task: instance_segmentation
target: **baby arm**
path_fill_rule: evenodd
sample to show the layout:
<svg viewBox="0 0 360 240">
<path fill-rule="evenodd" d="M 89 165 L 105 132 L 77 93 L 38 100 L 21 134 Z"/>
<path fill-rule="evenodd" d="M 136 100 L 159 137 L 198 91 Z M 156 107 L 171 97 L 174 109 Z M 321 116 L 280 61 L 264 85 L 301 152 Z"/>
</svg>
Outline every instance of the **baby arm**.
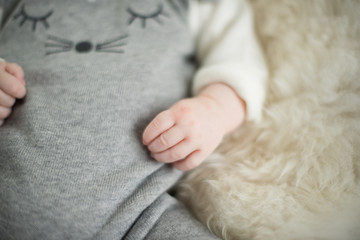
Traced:
<svg viewBox="0 0 360 240">
<path fill-rule="evenodd" d="M 14 63 L 11 63 L 0 60 L 0 127 L 3 123 L 5 118 L 9 116 L 12 110 L 12 106 L 14 105 L 16 99 L 19 99 L 24 97 L 26 93 L 24 75 L 22 68 L 18 65 Z"/>
<path fill-rule="evenodd" d="M 180 101 L 167 110 L 160 113 L 146 128 L 143 135 L 143 142 L 148 148 L 153 158 L 160 162 L 167 163 L 172 163 L 178 169 L 184 171 L 192 169 L 202 163 L 215 149 L 219 144 L 225 134 L 231 131 L 241 124 L 245 118 L 245 103 L 230 87 L 222 83 L 213 83 L 203 89 L 198 96 Z"/>
<path fill-rule="evenodd" d="M 171 163 L 180 170 L 189 170 L 199 165 L 219 144 L 224 135 L 238 126 L 246 120 L 257 121 L 261 119 L 262 106 L 265 98 L 266 81 L 268 74 L 266 64 L 262 52 L 255 35 L 251 7 L 247 1 L 231 0 L 223 0 L 221 1 L 191 1 L 189 18 L 190 26 L 196 40 L 197 56 L 201 65 L 194 77 L 193 88 L 194 98 L 186 99 L 177 103 L 169 109 L 159 114 L 146 128 L 143 135 L 143 141 L 155 159 L 161 162 Z"/>
</svg>

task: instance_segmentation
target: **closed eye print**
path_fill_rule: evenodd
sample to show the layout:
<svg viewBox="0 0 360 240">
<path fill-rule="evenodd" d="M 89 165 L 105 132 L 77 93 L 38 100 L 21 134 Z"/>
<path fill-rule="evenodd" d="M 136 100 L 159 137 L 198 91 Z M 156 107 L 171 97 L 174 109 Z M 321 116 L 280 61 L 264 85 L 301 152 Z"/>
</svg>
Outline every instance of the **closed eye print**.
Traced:
<svg viewBox="0 0 360 240">
<path fill-rule="evenodd" d="M 144 14 L 136 12 L 136 11 L 131 8 L 127 8 L 127 11 L 131 16 L 128 22 L 129 26 L 130 25 L 137 19 L 139 19 L 141 22 L 142 29 L 146 27 L 146 22 L 151 19 L 155 21 L 159 24 L 161 25 L 162 24 L 162 20 L 160 18 L 161 16 L 168 17 L 168 16 L 163 10 L 163 5 L 161 4 L 159 4 L 154 12 L 148 14 Z"/>
<path fill-rule="evenodd" d="M 49 24 L 47 21 L 48 18 L 53 14 L 53 10 L 50 10 L 49 12 L 42 16 L 32 16 L 27 13 L 25 9 L 25 4 L 23 4 L 20 9 L 19 11 L 14 17 L 15 20 L 19 18 L 21 18 L 20 25 L 19 23 L 20 28 L 26 21 L 28 21 L 32 23 L 32 31 L 35 31 L 38 23 L 42 23 L 45 28 L 47 29 L 49 28 Z"/>
</svg>

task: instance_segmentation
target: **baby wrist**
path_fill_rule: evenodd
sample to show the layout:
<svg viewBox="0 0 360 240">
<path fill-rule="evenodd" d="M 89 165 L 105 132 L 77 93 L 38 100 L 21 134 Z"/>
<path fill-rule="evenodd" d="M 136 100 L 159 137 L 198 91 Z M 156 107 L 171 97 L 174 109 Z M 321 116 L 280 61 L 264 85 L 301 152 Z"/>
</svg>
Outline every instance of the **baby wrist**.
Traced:
<svg viewBox="0 0 360 240">
<path fill-rule="evenodd" d="M 225 133 L 229 133 L 244 122 L 246 113 L 246 105 L 244 100 L 240 98 L 232 88 L 225 84 L 221 83 L 213 83 L 204 88 L 198 95 L 202 97 L 207 97 L 213 100 L 213 101 L 218 107 L 221 113 L 222 122 L 224 123 Z"/>
</svg>

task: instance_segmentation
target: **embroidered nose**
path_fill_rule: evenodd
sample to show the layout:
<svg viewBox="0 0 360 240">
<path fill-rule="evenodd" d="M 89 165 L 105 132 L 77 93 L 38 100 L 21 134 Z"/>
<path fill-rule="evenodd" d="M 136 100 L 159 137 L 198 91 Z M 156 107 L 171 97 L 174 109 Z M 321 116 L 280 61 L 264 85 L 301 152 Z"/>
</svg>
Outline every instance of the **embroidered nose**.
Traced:
<svg viewBox="0 0 360 240">
<path fill-rule="evenodd" d="M 92 43 L 88 41 L 84 41 L 77 43 L 75 47 L 76 51 L 80 53 L 85 53 L 91 51 L 93 47 Z"/>
<path fill-rule="evenodd" d="M 75 43 L 68 39 L 51 35 L 48 35 L 45 45 L 46 49 L 46 56 L 66 52 L 75 51 L 80 54 L 85 53 L 92 51 L 106 53 L 124 53 L 122 47 L 128 45 L 123 41 L 130 36 L 126 35 L 121 35 L 117 37 L 95 45 L 93 45 L 91 41 L 82 41 Z"/>
</svg>

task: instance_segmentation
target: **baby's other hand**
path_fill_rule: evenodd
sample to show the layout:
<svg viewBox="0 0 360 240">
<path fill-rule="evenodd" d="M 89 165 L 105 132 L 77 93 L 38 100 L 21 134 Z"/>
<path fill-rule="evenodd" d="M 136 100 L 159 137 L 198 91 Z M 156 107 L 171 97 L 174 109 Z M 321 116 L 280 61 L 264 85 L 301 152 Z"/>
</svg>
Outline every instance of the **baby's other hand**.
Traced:
<svg viewBox="0 0 360 240">
<path fill-rule="evenodd" d="M 180 170 L 185 171 L 189 170 L 201 164 L 215 149 L 219 144 L 226 132 L 224 125 L 224 113 L 218 104 L 212 99 L 205 96 L 198 97 L 182 100 L 175 104 L 169 109 L 158 114 L 152 122 L 146 128 L 143 135 L 143 142 L 148 148 L 153 158 L 160 162 L 167 163 L 173 163 L 174 167 Z"/>
<path fill-rule="evenodd" d="M 0 60 L 0 127 L 3 123 L 5 118 L 9 116 L 12 110 L 12 106 L 14 105 L 16 99 L 20 99 L 24 97 L 26 93 L 24 74 L 22 68 L 18 65 L 14 63 L 11 63 Z"/>
</svg>

